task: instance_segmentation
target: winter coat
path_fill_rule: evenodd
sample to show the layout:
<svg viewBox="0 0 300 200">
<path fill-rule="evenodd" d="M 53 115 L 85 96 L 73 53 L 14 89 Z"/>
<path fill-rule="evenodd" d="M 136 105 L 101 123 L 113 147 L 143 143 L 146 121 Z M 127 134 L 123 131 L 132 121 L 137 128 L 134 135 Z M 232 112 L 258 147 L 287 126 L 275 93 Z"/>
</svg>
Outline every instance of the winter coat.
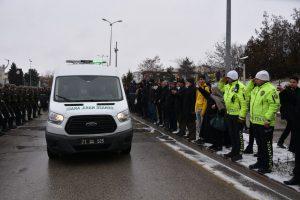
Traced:
<svg viewBox="0 0 300 200">
<path fill-rule="evenodd" d="M 246 98 L 244 92 L 245 87 L 244 84 L 237 80 L 231 83 L 226 84 L 222 81 L 219 82 L 218 86 L 220 90 L 224 93 L 224 101 L 226 106 L 227 114 L 231 115 L 238 116 L 241 118 L 245 118 L 246 117 L 247 109 L 247 103 Z"/>
<path fill-rule="evenodd" d="M 188 120 L 195 120 L 195 104 L 196 92 L 196 88 L 193 86 L 189 86 L 191 87 L 186 88 L 184 93 L 183 104 L 183 117 L 184 117 Z"/>
<path fill-rule="evenodd" d="M 300 90 L 300 88 L 298 88 L 294 90 L 289 87 L 288 87 L 285 89 L 279 94 L 281 106 L 280 108 L 281 116 L 282 119 L 291 120 L 295 119 L 296 117 L 296 112 L 297 96 L 297 92 L 299 92 Z"/>
<path fill-rule="evenodd" d="M 201 110 L 201 116 L 205 116 L 204 115 L 207 105 L 207 101 L 205 97 L 203 96 L 201 92 L 197 90 L 196 93 L 195 111 L 196 112 L 200 110 Z M 200 87 L 208 92 L 210 91 L 209 87 L 205 84 L 201 86 Z"/>
<path fill-rule="evenodd" d="M 181 88 L 177 89 L 177 92 L 175 96 L 175 107 L 176 115 L 180 117 L 181 116 L 183 115 L 183 101 L 184 97 L 185 89 L 184 87 L 179 87 Z"/>
<path fill-rule="evenodd" d="M 255 88 L 251 91 L 250 104 L 250 120 L 253 124 L 264 125 L 266 121 L 269 121 L 271 126 L 275 126 L 276 116 L 276 114 L 279 108 L 280 104 L 279 96 L 277 91 L 275 87 L 269 82 L 267 82 L 263 84 L 264 85 L 253 87 Z"/>
</svg>

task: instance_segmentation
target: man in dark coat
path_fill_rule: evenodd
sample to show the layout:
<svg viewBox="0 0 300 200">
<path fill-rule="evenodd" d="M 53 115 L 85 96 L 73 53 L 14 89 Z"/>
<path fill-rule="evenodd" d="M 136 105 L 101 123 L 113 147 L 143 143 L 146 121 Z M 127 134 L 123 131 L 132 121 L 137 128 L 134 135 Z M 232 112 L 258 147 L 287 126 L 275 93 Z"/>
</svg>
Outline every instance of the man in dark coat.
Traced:
<svg viewBox="0 0 300 200">
<path fill-rule="evenodd" d="M 179 126 L 179 132 L 176 134 L 180 135 L 184 135 L 185 133 L 185 128 L 183 122 L 183 101 L 185 89 L 185 83 L 183 79 L 182 79 L 177 82 L 177 89 L 175 93 L 175 107 L 176 115 Z"/>
<path fill-rule="evenodd" d="M 161 92 L 160 97 L 160 103 L 162 111 L 162 120 L 163 124 L 159 125 L 161 126 L 168 127 L 168 119 L 167 112 L 168 114 L 167 102 L 167 98 L 166 98 L 169 92 L 168 84 L 167 81 L 163 81 L 162 84 Z"/>
<path fill-rule="evenodd" d="M 295 114 L 295 118 L 296 122 L 294 128 L 295 126 L 295 160 L 294 175 L 292 179 L 288 181 L 284 181 L 285 184 L 290 185 L 300 185 L 300 125 L 299 121 L 300 117 L 300 90 L 297 90 L 296 95 L 296 101 Z"/>
<path fill-rule="evenodd" d="M 189 133 L 187 137 L 189 141 L 195 140 L 196 138 L 196 133 L 195 114 L 195 107 L 196 89 L 194 83 L 194 79 L 192 78 L 188 78 L 186 84 L 186 88 L 184 93 L 183 102 L 183 129 L 188 128 L 188 131 Z M 183 133 L 179 134 L 181 135 L 185 134 Z"/>
<path fill-rule="evenodd" d="M 287 125 L 280 138 L 278 142 L 278 147 L 285 148 L 284 144 L 283 146 L 285 140 L 291 132 L 291 137 L 289 149 L 291 152 L 295 152 L 295 115 L 295 111 L 297 100 L 296 96 L 300 89 L 298 86 L 299 79 L 296 77 L 292 77 L 291 76 L 289 85 L 284 89 L 280 87 L 277 88 L 281 91 L 279 96 L 280 96 L 281 107 L 280 109 L 281 113 L 281 117 L 287 121 Z"/>
</svg>

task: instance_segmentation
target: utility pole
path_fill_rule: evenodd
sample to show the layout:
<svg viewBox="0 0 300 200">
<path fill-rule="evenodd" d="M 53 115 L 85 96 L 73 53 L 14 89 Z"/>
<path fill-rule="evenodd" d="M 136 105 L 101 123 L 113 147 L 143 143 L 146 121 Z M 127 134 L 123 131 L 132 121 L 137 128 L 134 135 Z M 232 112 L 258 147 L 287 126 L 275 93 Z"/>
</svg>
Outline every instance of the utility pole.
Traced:
<svg viewBox="0 0 300 200">
<path fill-rule="evenodd" d="M 231 0 L 227 0 L 227 10 L 226 15 L 227 13 L 226 20 L 226 50 L 225 65 L 226 71 L 229 71 L 231 67 Z"/>
<path fill-rule="evenodd" d="M 31 71 L 31 65 L 32 61 L 33 60 L 29 59 L 30 64 L 29 69 L 29 83 L 30 81 L 29 85 L 32 86 L 32 82 Z"/>
<path fill-rule="evenodd" d="M 114 50 L 115 50 L 115 67 L 117 67 L 117 60 L 118 52 L 119 50 L 117 46 L 117 42 L 116 41 L 116 46 Z"/>
</svg>

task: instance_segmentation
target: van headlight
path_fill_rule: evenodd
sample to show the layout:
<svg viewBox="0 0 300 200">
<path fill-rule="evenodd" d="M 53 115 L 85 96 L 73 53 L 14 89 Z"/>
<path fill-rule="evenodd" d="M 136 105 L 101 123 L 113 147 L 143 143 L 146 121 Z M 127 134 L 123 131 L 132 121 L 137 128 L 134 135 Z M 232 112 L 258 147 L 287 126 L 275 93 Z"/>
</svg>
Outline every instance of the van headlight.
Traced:
<svg viewBox="0 0 300 200">
<path fill-rule="evenodd" d="M 120 122 L 124 122 L 130 119 L 130 115 L 129 110 L 124 110 L 126 111 L 123 111 L 117 114 L 116 118 L 117 116 L 117 118 Z"/>
<path fill-rule="evenodd" d="M 49 119 L 48 117 L 49 121 L 50 122 L 56 124 L 61 124 L 63 122 L 64 118 L 64 117 L 63 115 L 52 112 L 49 113 Z"/>
</svg>

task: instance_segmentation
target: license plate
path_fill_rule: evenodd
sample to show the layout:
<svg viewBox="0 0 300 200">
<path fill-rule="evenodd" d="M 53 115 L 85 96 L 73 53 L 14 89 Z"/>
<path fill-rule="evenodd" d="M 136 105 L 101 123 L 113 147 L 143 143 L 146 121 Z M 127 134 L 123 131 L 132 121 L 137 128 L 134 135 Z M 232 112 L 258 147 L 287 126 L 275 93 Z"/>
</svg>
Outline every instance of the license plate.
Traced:
<svg viewBox="0 0 300 200">
<path fill-rule="evenodd" d="M 92 139 L 81 139 L 80 143 L 81 145 L 85 145 L 100 144 L 104 144 L 104 139 L 102 138 L 94 138 Z"/>
</svg>

